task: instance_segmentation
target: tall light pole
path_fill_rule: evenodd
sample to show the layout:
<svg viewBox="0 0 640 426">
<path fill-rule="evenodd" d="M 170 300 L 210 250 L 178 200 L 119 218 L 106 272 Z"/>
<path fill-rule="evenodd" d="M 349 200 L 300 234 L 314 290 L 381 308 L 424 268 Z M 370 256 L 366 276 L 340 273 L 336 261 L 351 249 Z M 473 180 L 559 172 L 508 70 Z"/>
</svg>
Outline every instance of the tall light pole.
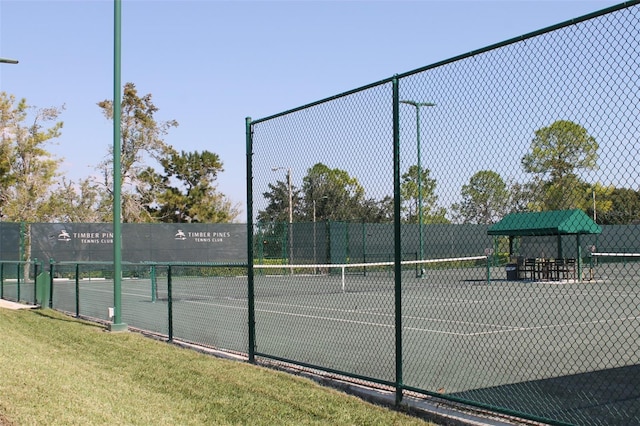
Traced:
<svg viewBox="0 0 640 426">
<path fill-rule="evenodd" d="M 113 287 L 114 309 L 113 322 L 108 326 L 111 332 L 127 331 L 127 325 L 122 322 L 122 293 L 121 289 L 122 277 L 122 247 L 121 214 L 122 210 L 121 199 L 121 92 L 120 84 L 121 80 L 121 0 L 114 0 L 114 60 L 113 83 L 113 194 L 113 264 L 114 282 Z"/>
<path fill-rule="evenodd" d="M 418 172 L 417 176 L 418 196 L 418 213 L 419 247 L 419 260 L 424 260 L 423 236 L 422 227 L 423 223 L 422 212 L 422 184 L 421 151 L 420 128 L 420 107 L 431 107 L 436 105 L 430 102 L 418 102 L 411 100 L 400 100 L 400 102 L 415 107 L 416 111 L 416 128 L 417 150 L 417 164 Z M 421 264 L 420 269 L 420 276 L 422 277 L 424 273 L 424 270 Z"/>
<path fill-rule="evenodd" d="M 279 167 L 274 167 L 271 171 L 287 170 L 288 201 L 289 221 L 288 233 L 289 235 L 289 263 L 293 265 L 293 240 L 292 236 L 293 230 L 292 224 L 293 220 L 293 215 L 292 192 L 292 179 L 291 168 Z M 291 272 L 293 273 L 293 268 Z"/>
</svg>

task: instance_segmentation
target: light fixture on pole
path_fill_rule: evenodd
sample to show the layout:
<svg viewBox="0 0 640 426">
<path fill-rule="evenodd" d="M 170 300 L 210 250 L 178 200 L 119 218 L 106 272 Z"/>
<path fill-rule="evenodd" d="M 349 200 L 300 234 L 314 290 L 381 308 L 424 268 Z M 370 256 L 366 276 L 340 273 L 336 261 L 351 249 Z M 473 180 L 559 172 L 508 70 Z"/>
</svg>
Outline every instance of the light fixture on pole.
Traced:
<svg viewBox="0 0 640 426">
<path fill-rule="evenodd" d="M 422 212 L 422 183 L 421 152 L 420 129 L 420 107 L 432 107 L 436 104 L 429 102 L 418 102 L 410 100 L 402 100 L 399 102 L 415 107 L 416 111 L 416 129 L 417 151 L 417 164 L 418 172 L 417 176 L 418 196 L 418 216 L 419 248 L 419 260 L 424 260 L 423 236 L 422 227 L 423 223 Z M 425 272 L 421 264 L 420 271 L 421 278 Z"/>
<path fill-rule="evenodd" d="M 293 236 L 292 238 L 293 228 L 292 224 L 293 222 L 293 215 L 292 192 L 292 177 L 291 168 L 279 167 L 274 167 L 271 171 L 286 170 L 287 172 L 288 200 L 289 224 L 288 228 L 289 252 L 289 263 L 293 265 Z M 293 269 L 291 271 L 293 274 Z"/>
</svg>

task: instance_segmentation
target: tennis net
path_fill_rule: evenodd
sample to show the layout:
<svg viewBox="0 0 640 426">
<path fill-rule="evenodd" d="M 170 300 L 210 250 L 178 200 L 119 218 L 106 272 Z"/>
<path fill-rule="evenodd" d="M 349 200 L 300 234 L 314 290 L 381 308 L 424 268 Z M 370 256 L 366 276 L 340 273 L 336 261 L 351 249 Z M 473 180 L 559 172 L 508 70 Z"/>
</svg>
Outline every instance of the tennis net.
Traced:
<svg viewBox="0 0 640 426">
<path fill-rule="evenodd" d="M 337 264 L 254 265 L 256 296 L 305 295 L 368 292 L 393 292 L 395 288 L 395 262 L 381 262 Z M 487 281 L 487 256 L 473 256 L 452 258 L 400 261 L 402 285 L 403 290 L 420 289 L 428 285 L 449 285 L 453 282 Z"/>
<path fill-rule="evenodd" d="M 583 272 L 583 279 L 592 280 L 603 280 L 609 282 L 632 282 L 636 283 L 640 278 L 640 251 L 632 252 L 594 252 L 590 253 L 588 261 Z"/>
<path fill-rule="evenodd" d="M 259 298 L 277 297 L 281 298 L 329 294 L 368 293 L 393 293 L 396 285 L 395 270 L 395 262 L 379 262 L 340 264 L 332 264 L 254 265 L 254 297 Z M 248 298 L 248 285 L 247 268 L 233 267 L 171 266 L 171 290 L 169 286 L 169 268 L 157 266 L 152 274 L 153 300 L 168 300 L 170 292 L 172 300 L 220 299 L 235 300 Z M 418 260 L 400 261 L 402 286 L 403 290 L 422 290 L 440 285 L 447 286 L 472 282 L 488 282 L 487 260 L 486 256 Z"/>
</svg>

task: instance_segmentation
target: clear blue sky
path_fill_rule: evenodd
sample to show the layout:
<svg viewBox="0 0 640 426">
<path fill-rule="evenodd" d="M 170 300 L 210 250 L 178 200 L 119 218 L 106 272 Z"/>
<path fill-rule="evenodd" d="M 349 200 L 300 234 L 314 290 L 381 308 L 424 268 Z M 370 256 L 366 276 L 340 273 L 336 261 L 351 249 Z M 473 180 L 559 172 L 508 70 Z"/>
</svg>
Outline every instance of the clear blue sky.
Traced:
<svg viewBox="0 0 640 426">
<path fill-rule="evenodd" d="M 141 95 L 152 93 L 158 121 L 174 119 L 180 123 L 164 139 L 179 151 L 212 150 L 221 157 L 225 170 L 218 178 L 219 189 L 244 210 L 238 221 L 245 221 L 245 117 L 261 118 L 521 35 L 620 3 L 620 1 L 539 0 L 356 1 L 306 1 L 122 0 L 122 84 L 133 81 Z M 0 64 L 0 89 L 37 107 L 66 106 L 62 136 L 48 149 L 63 160 L 59 169 L 72 181 L 96 174 L 95 166 L 106 157 L 113 140 L 112 127 L 95 103 L 113 96 L 113 2 L 108 0 L 58 1 L 0 0 L 0 56 L 20 60 L 18 65 Z"/>
</svg>

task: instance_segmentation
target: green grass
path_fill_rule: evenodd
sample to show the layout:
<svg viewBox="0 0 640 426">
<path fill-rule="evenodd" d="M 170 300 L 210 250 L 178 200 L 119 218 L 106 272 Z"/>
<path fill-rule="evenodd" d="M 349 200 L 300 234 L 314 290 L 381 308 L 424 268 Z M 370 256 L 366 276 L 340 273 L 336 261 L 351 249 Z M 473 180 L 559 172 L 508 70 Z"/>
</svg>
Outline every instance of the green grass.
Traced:
<svg viewBox="0 0 640 426">
<path fill-rule="evenodd" d="M 135 333 L 108 333 L 101 325 L 77 320 L 51 310 L 0 310 L 0 425 L 46 424 L 51 425 L 244 425 L 299 425 L 306 424 L 357 425 L 424 425 L 428 423 L 404 414 L 373 405 L 335 390 L 322 387 L 310 380 L 246 363 L 221 359 L 144 337 Z"/>
</svg>

